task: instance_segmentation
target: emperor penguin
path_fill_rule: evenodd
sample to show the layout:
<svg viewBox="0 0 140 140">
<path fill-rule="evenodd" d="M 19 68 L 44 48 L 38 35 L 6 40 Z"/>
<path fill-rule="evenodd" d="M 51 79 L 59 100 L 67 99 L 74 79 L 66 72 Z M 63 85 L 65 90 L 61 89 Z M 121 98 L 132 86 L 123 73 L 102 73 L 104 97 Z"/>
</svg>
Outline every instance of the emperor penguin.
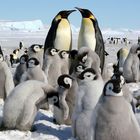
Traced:
<svg viewBox="0 0 140 140">
<path fill-rule="evenodd" d="M 72 40 L 70 23 L 69 22 L 68 17 L 71 13 L 75 11 L 76 10 L 63 10 L 65 11 L 60 11 L 54 18 L 53 20 L 50 28 L 47 35 L 44 46 L 44 54 L 47 48 L 55 48 L 60 50 L 64 50 L 68 51 L 71 50 L 72 46 L 71 47 L 72 43 Z"/>
<path fill-rule="evenodd" d="M 62 76 L 61 65 L 62 67 L 61 62 L 62 61 L 58 53 L 59 51 L 58 49 L 54 48 L 48 48 L 45 53 L 45 55 L 43 63 L 43 70 L 45 73 L 49 84 L 53 86 L 53 87 L 57 87 L 58 86 L 57 81 L 58 78 L 61 74 Z"/>
<path fill-rule="evenodd" d="M 69 65 L 70 62 L 69 57 L 69 53 L 67 51 L 63 50 L 62 51 L 58 51 L 60 52 L 58 53 L 61 59 L 61 63 L 62 67 L 61 68 L 62 74 L 69 74 L 70 63 Z"/>
<path fill-rule="evenodd" d="M 139 57 L 140 51 L 140 46 L 138 45 L 133 45 L 130 50 L 128 55 L 124 63 L 123 68 L 123 75 L 127 83 L 134 82 L 139 82 L 140 78 L 140 73 L 139 75 L 140 69 L 140 61 L 138 55 Z"/>
<path fill-rule="evenodd" d="M 101 64 L 100 63 L 101 71 L 103 71 L 105 58 L 105 48 L 103 39 L 102 34 L 99 27 L 97 19 L 95 17 L 90 10 L 86 9 L 84 9 L 76 7 L 80 12 L 82 16 L 81 28 L 80 29 L 78 40 L 78 49 L 83 46 L 88 47 L 90 48 L 98 54 L 100 58 Z"/>
<path fill-rule="evenodd" d="M 78 77 L 78 90 L 76 95 L 76 99 L 75 106 L 72 118 L 72 128 L 73 136 L 79 140 L 90 140 L 90 133 L 91 125 L 90 127 L 91 121 L 92 113 L 101 95 L 103 90 L 104 84 L 103 80 L 99 71 L 95 71 L 95 70 L 91 68 L 88 68 L 82 72 Z"/>
<path fill-rule="evenodd" d="M 91 68 L 96 69 L 96 70 L 101 72 L 100 63 L 100 59 L 98 55 L 97 56 L 96 52 L 92 51 L 89 47 L 81 47 L 80 49 L 79 47 L 78 53 L 78 57 L 77 55 L 78 61 L 78 62 L 83 64 L 84 65 L 88 68 Z"/>
<path fill-rule="evenodd" d="M 23 74 L 20 81 L 21 82 L 28 80 L 36 80 L 41 81 L 47 83 L 47 78 L 44 72 L 41 67 L 39 62 L 38 59 L 37 59 L 33 57 L 33 58 L 28 59 L 27 64 L 26 62 L 27 69 Z"/>
<path fill-rule="evenodd" d="M 56 100 L 55 105 L 58 105 L 59 103 L 59 95 L 57 91 L 51 86 L 50 85 L 39 81 L 33 80 L 29 80 L 27 81 L 22 83 L 15 87 L 14 89 L 5 101 L 3 112 L 3 125 L 4 129 L 17 129 L 22 131 L 26 131 L 31 130 L 33 123 L 38 110 L 39 110 L 41 104 L 49 100 L 49 102 Z M 51 100 L 48 99 L 52 98 L 51 99 Z M 64 103 L 60 104 L 63 105 L 63 104 Z M 62 107 L 63 109 L 63 106 Z M 67 113 L 67 110 L 66 111 Z"/>
<path fill-rule="evenodd" d="M 33 57 L 38 59 L 41 67 L 42 69 L 43 63 L 43 56 L 44 50 L 44 46 L 39 44 L 35 44 L 31 45 L 28 49 L 28 52 L 27 53 L 30 59 L 31 58 Z"/>
<path fill-rule="evenodd" d="M 20 58 L 20 63 L 16 68 L 14 75 L 14 80 L 15 86 L 19 84 L 23 73 L 27 70 L 26 62 L 28 61 L 28 55 L 22 55 Z"/>
<path fill-rule="evenodd" d="M 0 46 L 0 98 L 2 98 L 4 100 L 9 96 L 10 92 L 14 89 L 14 85 L 12 73 L 11 73 L 10 69 L 7 64 L 4 60 L 3 52 L 2 51 Z"/>
<path fill-rule="evenodd" d="M 63 107 L 65 107 L 65 110 L 69 111 L 67 112 L 65 111 L 66 114 L 64 114 L 64 108 L 62 111 L 62 109 L 55 106 L 54 107 L 54 118 L 56 122 L 56 123 L 61 124 L 71 125 L 72 121 L 72 116 L 75 104 L 75 99 L 78 87 L 77 81 L 69 75 L 68 74 L 64 74 L 60 76 L 59 75 L 58 82 L 58 86 L 57 90 L 59 94 L 61 103 L 63 103 Z"/>
<path fill-rule="evenodd" d="M 111 80 L 109 80 L 104 87 L 102 98 L 95 108 L 95 110 L 97 111 L 93 112 L 92 121 L 93 129 L 94 131 L 90 134 L 93 134 L 93 138 L 91 139 L 98 140 L 139 140 L 140 136 L 140 128 L 135 116 L 129 103 L 124 99 L 123 94 L 122 88 L 123 84 L 123 80 L 113 79 Z"/>
<path fill-rule="evenodd" d="M 119 72 L 123 73 L 123 66 L 126 59 L 129 53 L 129 52 L 128 48 L 123 48 L 119 49 L 119 51 L 117 52 L 117 56 L 118 64 L 117 64 Z"/>
</svg>

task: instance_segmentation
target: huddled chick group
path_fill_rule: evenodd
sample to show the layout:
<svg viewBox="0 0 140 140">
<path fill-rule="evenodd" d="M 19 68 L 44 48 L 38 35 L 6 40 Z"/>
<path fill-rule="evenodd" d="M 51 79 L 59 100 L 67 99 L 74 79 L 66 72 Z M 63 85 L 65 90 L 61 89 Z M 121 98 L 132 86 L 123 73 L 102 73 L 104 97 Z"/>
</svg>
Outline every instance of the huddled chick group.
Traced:
<svg viewBox="0 0 140 140">
<path fill-rule="evenodd" d="M 14 75 L 13 76 L 4 58 L 3 53 L 0 47 L 0 97 L 4 100 L 3 119 L 1 129 L 16 129 L 24 131 L 30 130 L 34 130 L 33 126 L 34 120 L 39 109 L 43 109 L 48 110 L 50 104 L 53 104 L 54 123 L 61 124 L 71 125 L 73 137 L 79 140 L 140 140 L 140 128 L 134 114 L 136 109 L 135 104 L 136 100 L 128 89 L 126 83 L 127 82 L 139 82 L 139 57 L 140 46 L 133 46 L 128 52 L 122 48 L 117 54 L 118 60 L 118 64 L 114 66 L 114 74 L 106 83 L 103 76 L 105 73 L 105 49 L 102 35 L 97 20 L 93 14 L 88 9 L 76 8 L 77 10 L 81 12 L 82 18 L 81 26 L 78 39 L 78 50 L 72 50 L 72 40 L 70 24 L 67 17 L 76 10 L 70 10 L 60 11 L 54 18 L 51 26 L 46 38 L 44 45 L 36 44 L 31 45 L 29 48 L 22 52 L 22 54 L 18 60 L 16 51 L 12 52 L 17 56 L 10 59 L 11 65 L 18 62 Z"/>
</svg>

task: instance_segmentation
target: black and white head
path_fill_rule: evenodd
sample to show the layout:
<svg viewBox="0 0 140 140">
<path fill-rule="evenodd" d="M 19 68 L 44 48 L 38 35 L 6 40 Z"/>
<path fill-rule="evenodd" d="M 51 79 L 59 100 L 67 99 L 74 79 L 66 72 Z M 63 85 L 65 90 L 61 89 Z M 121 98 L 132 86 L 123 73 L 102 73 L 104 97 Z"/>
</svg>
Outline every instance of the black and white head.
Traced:
<svg viewBox="0 0 140 140">
<path fill-rule="evenodd" d="M 49 48 L 48 51 L 49 55 L 53 56 L 57 54 L 58 54 L 59 50 L 55 48 Z"/>
<path fill-rule="evenodd" d="M 75 59 L 76 58 L 78 54 L 78 50 L 71 50 L 69 53 L 69 58 L 71 59 Z"/>
<path fill-rule="evenodd" d="M 13 52 L 13 54 L 17 55 L 19 53 L 19 49 L 15 49 Z"/>
<path fill-rule="evenodd" d="M 82 73 L 86 68 L 87 67 L 82 64 L 78 64 L 75 68 L 75 72 L 78 74 Z"/>
<path fill-rule="evenodd" d="M 21 56 L 20 59 L 20 64 L 25 64 L 28 60 L 28 55 L 25 55 L 25 54 Z"/>
<path fill-rule="evenodd" d="M 112 80 L 116 80 L 114 79 L 121 81 L 121 83 L 122 87 L 125 83 L 125 81 L 124 77 L 123 77 L 121 72 L 117 72 L 119 73 L 114 73 L 114 74 L 111 78 Z"/>
<path fill-rule="evenodd" d="M 27 62 L 27 68 L 36 68 L 34 67 L 39 66 L 40 63 L 39 62 L 36 58 L 30 58 Z"/>
<path fill-rule="evenodd" d="M 59 103 L 59 93 L 54 91 L 50 91 L 52 92 L 47 93 L 47 102 L 50 104 L 52 104 L 60 108 Z"/>
<path fill-rule="evenodd" d="M 34 44 L 30 47 L 31 49 L 34 53 L 37 53 L 41 51 L 42 48 L 43 50 L 43 45 L 38 44 Z"/>
<path fill-rule="evenodd" d="M 113 79 L 109 80 L 106 84 L 105 83 L 104 90 L 103 94 L 104 92 L 104 96 L 123 96 L 122 87 L 123 87 L 122 83 L 124 82 L 123 79 Z"/>
<path fill-rule="evenodd" d="M 69 53 L 67 51 L 63 50 L 59 52 L 59 55 L 61 59 L 67 59 L 69 57 Z"/>
<path fill-rule="evenodd" d="M 88 57 L 88 53 L 86 52 L 83 53 L 79 55 L 78 56 L 78 60 L 82 63 L 84 64 L 86 61 Z"/>
<path fill-rule="evenodd" d="M 83 82 L 94 81 L 98 79 L 98 75 L 96 71 L 92 68 L 88 68 L 82 72 L 78 77 L 78 79 L 79 79 Z"/>
<path fill-rule="evenodd" d="M 70 75 L 64 74 L 60 76 L 59 76 L 57 81 L 59 86 L 59 87 L 67 89 L 71 88 L 72 84 L 72 81 L 73 79 Z"/>
</svg>

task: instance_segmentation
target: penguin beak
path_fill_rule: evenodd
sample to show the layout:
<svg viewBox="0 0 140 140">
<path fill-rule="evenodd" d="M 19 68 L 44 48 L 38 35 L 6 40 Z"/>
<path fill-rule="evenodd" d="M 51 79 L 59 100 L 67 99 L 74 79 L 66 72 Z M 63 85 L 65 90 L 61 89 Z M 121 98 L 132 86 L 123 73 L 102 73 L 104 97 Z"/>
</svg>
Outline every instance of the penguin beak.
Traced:
<svg viewBox="0 0 140 140">
<path fill-rule="evenodd" d="M 79 11 L 80 11 L 81 14 L 85 12 L 84 11 L 82 8 L 74 7 Z"/>
<path fill-rule="evenodd" d="M 68 10 L 66 13 L 67 17 L 68 16 L 73 12 L 77 10 L 75 10 Z"/>
</svg>

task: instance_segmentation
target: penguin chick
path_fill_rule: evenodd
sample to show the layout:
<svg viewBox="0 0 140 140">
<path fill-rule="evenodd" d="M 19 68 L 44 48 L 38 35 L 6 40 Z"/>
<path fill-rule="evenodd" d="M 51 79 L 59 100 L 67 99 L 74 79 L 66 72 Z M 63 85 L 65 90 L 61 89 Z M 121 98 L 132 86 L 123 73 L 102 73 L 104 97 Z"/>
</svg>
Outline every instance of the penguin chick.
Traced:
<svg viewBox="0 0 140 140">
<path fill-rule="evenodd" d="M 12 73 L 11 73 L 10 69 L 7 64 L 4 60 L 3 54 L 1 48 L 0 49 L 0 98 L 4 99 L 4 100 L 9 96 L 10 92 L 14 89 L 14 85 Z"/>
<path fill-rule="evenodd" d="M 14 89 L 5 101 L 3 113 L 3 125 L 5 129 L 17 129 L 22 131 L 26 131 L 31 130 L 34 120 L 41 104 L 48 100 L 48 98 L 54 98 L 52 97 L 54 96 L 58 96 L 58 94 L 56 90 L 51 86 L 50 85 L 39 81 L 33 80 L 29 80 L 27 81 L 22 83 L 15 87 Z M 59 101 L 59 97 L 58 100 L 56 101 Z M 55 93 L 57 94 L 54 94 Z M 48 97 L 47 96 L 48 94 Z"/>
<path fill-rule="evenodd" d="M 69 53 L 67 51 L 63 50 L 58 53 L 61 59 L 61 66 L 62 64 L 61 68 L 62 74 L 69 74 L 69 60 L 70 62 L 69 57 Z"/>
<path fill-rule="evenodd" d="M 22 82 L 28 80 L 36 80 L 41 81 L 47 83 L 47 79 L 45 74 L 43 70 L 41 69 L 39 61 L 35 58 L 30 58 L 27 62 L 27 72 L 26 70 L 22 76 L 21 81 Z"/>
<path fill-rule="evenodd" d="M 100 59 L 100 63 L 101 71 L 103 72 L 104 65 L 105 59 L 105 48 L 102 34 L 99 27 L 97 19 L 95 17 L 91 11 L 87 9 L 84 9 L 76 7 L 77 10 L 81 13 L 82 17 L 81 25 L 79 34 L 78 39 L 78 49 L 82 47 L 83 46 L 87 47 L 92 49 L 92 51 L 95 51 L 99 57 Z"/>
<path fill-rule="evenodd" d="M 96 70 L 96 71 L 100 71 L 101 73 L 100 66 L 100 59 L 98 55 L 97 56 L 96 52 L 92 51 L 90 48 L 86 47 L 81 47 L 78 51 L 78 61 L 83 64 L 88 68 L 92 68 Z"/>
<path fill-rule="evenodd" d="M 28 52 L 27 53 L 29 57 L 30 58 L 34 57 L 34 58 L 38 59 L 38 60 L 40 63 L 41 69 L 43 65 L 43 57 L 44 49 L 43 45 L 38 44 L 34 44 L 32 45 L 28 48 Z"/>
<path fill-rule="evenodd" d="M 93 130 L 94 130 L 91 134 L 93 133 L 93 139 L 96 140 L 133 140 L 131 139 L 139 140 L 140 136 L 140 129 L 137 121 L 135 117 L 131 107 L 129 103 L 125 100 L 123 96 L 122 86 L 123 80 L 113 79 L 107 82 L 104 88 L 102 98 L 95 108 L 96 112 L 96 114 L 94 111 L 94 114 L 91 120 L 92 120 L 93 124 Z"/>
<path fill-rule="evenodd" d="M 76 94 L 78 87 L 77 82 L 70 76 L 66 74 L 59 76 L 58 81 L 58 85 L 59 85 L 57 89 L 58 93 L 59 91 L 60 99 L 61 103 L 63 103 L 63 107 L 66 107 L 63 110 L 59 108 L 58 107 L 54 107 L 54 117 L 56 121 L 56 123 L 61 124 L 71 125 L 72 121 L 72 115 L 75 104 L 75 100 Z M 64 110 L 66 110 L 69 112 L 64 111 L 67 113 L 65 115 L 63 111 Z M 64 116 L 65 118 L 62 117 Z"/>
<path fill-rule="evenodd" d="M 104 84 L 103 80 L 101 76 L 100 72 L 96 71 L 95 70 L 91 68 L 88 68 L 82 72 L 78 77 L 78 91 L 76 95 L 76 103 L 72 119 L 72 128 L 73 136 L 78 139 L 81 140 L 90 140 L 90 129 L 92 113 L 102 93 L 103 88 Z"/>
<path fill-rule="evenodd" d="M 139 82 L 139 77 L 140 77 L 139 73 L 140 69 L 139 71 L 140 62 L 138 56 L 140 52 L 140 47 L 139 45 L 136 45 L 132 46 L 126 59 L 123 66 L 123 75 L 127 83 L 132 82 Z"/>
<path fill-rule="evenodd" d="M 68 51 L 71 50 L 72 38 L 71 36 L 72 32 L 71 34 L 71 29 L 70 24 L 68 20 L 68 16 L 73 12 L 76 10 L 63 10 L 65 11 L 60 11 L 54 18 L 53 20 L 50 28 L 47 35 L 44 46 L 44 55 L 46 51 L 49 48 L 55 48 L 60 50 L 64 50 Z"/>
<path fill-rule="evenodd" d="M 45 56 L 44 54 L 44 58 L 43 69 L 44 71 L 48 80 L 48 83 L 52 85 L 53 87 L 57 87 L 58 86 L 57 81 L 58 77 L 61 75 L 62 75 L 61 68 L 62 65 L 61 64 L 62 59 L 61 61 L 59 54 L 58 56 L 58 51 L 60 51 L 54 48 L 48 48 L 46 51 Z"/>
<path fill-rule="evenodd" d="M 14 76 L 14 81 L 15 85 L 18 85 L 20 83 L 22 75 L 27 69 L 26 63 L 28 60 L 28 55 L 22 55 L 20 58 L 20 63 L 16 68 L 16 70 Z"/>
</svg>

